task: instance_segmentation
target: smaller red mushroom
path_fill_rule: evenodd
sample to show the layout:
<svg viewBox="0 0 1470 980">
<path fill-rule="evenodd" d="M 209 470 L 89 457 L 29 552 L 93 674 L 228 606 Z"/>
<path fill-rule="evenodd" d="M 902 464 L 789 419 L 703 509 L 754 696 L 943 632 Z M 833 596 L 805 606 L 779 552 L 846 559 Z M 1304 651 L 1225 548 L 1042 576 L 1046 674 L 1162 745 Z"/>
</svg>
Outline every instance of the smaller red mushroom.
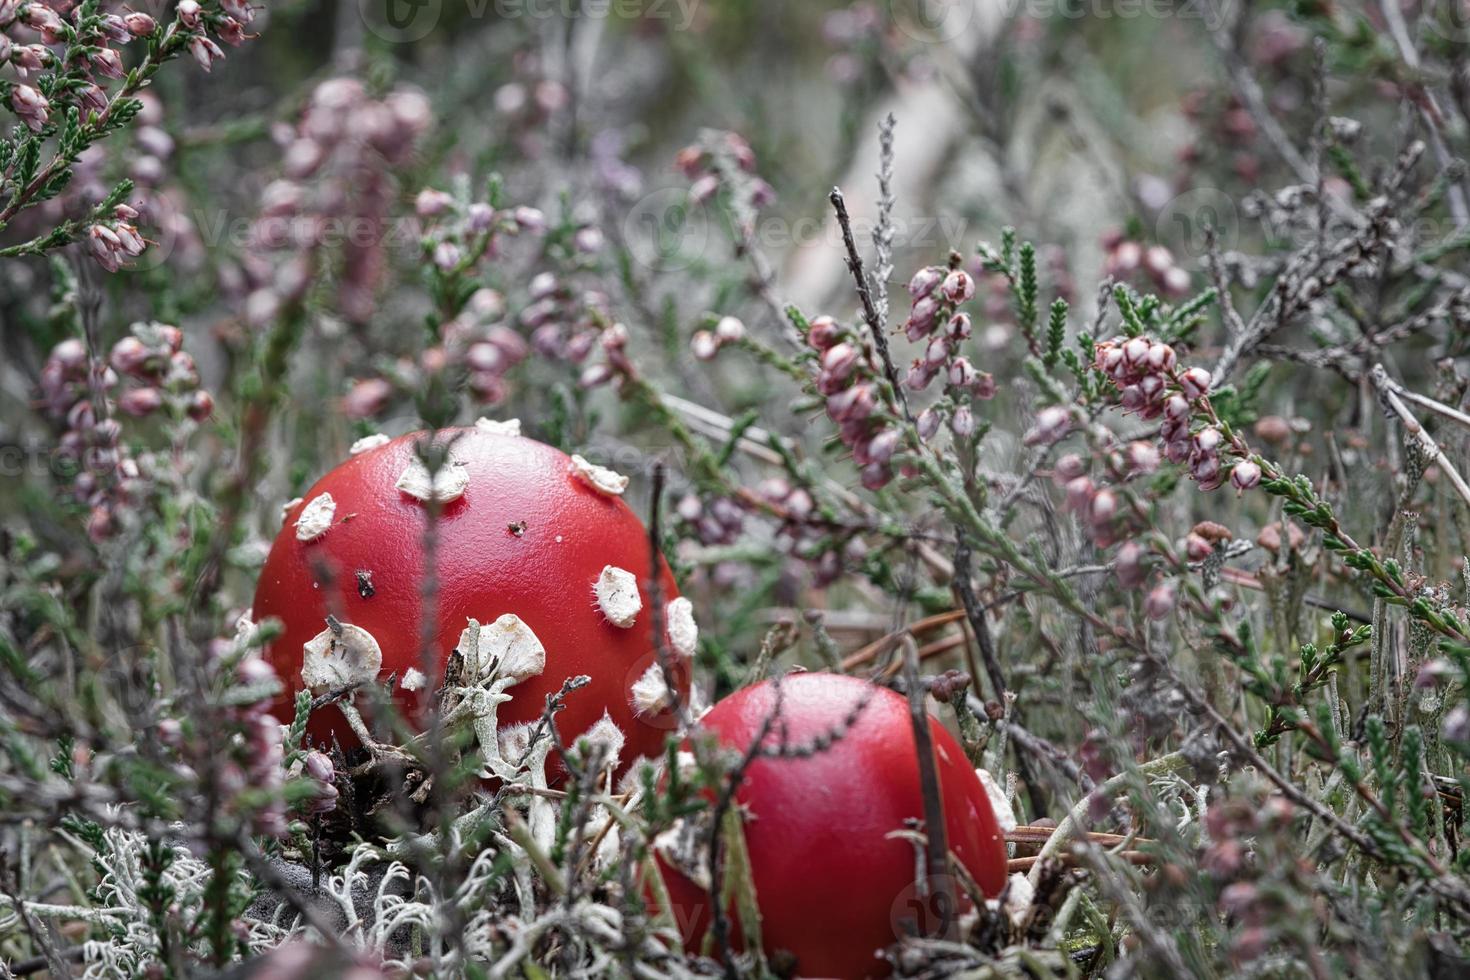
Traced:
<svg viewBox="0 0 1470 980">
<path fill-rule="evenodd" d="M 722 745 L 744 754 L 775 712 L 764 746 L 819 745 L 809 752 L 757 756 L 746 770 L 734 798 L 741 811 L 766 952 L 794 955 L 796 972 L 803 977 L 883 977 L 889 970 L 879 953 L 900 939 L 926 907 L 915 889 L 916 853 L 913 843 L 899 835 L 924 813 L 913 727 L 907 701 L 901 695 L 856 678 L 824 673 L 800 673 L 741 689 L 713 706 L 699 724 Z M 988 897 L 998 896 L 1007 881 L 1004 836 L 983 784 L 953 735 L 929 719 L 950 852 Z M 688 836 L 675 829 L 655 844 L 675 918 L 691 951 L 699 949 L 710 926 L 708 891 L 695 881 L 705 876 L 698 857 L 687 852 Z"/>
</svg>

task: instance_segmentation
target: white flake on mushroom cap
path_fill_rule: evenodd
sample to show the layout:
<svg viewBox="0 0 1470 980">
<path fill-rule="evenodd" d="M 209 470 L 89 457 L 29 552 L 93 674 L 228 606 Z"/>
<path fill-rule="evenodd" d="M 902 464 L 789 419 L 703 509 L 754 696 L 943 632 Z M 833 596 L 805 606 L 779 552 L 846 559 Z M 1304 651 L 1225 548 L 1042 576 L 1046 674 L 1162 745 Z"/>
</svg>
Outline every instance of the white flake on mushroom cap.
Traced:
<svg viewBox="0 0 1470 980">
<path fill-rule="evenodd" d="M 349 456 L 355 456 L 370 451 L 386 444 L 392 440 L 388 435 L 381 433 L 375 433 L 356 440 L 349 449 Z"/>
<path fill-rule="evenodd" d="M 425 674 L 417 669 L 410 667 L 405 672 L 399 683 L 400 687 L 404 690 L 409 691 L 416 691 L 422 689 L 427 681 Z"/>
<path fill-rule="evenodd" d="M 581 456 L 575 454 L 571 456 L 571 473 L 600 493 L 609 496 L 621 496 L 629 484 L 629 478 L 610 469 L 592 463 Z"/>
<path fill-rule="evenodd" d="M 610 623 L 621 628 L 631 628 L 643 606 L 636 576 L 624 569 L 606 564 L 594 585 L 594 594 L 601 612 Z"/>
<path fill-rule="evenodd" d="M 673 700 L 672 693 L 666 681 L 660 664 L 654 662 L 631 687 L 631 702 L 636 714 L 640 716 L 652 715 L 672 706 Z"/>
<path fill-rule="evenodd" d="M 330 626 L 303 646 L 304 657 L 300 675 L 307 688 L 318 694 L 348 686 L 374 683 L 382 667 L 382 651 L 376 639 L 366 630 L 351 624 L 339 624 L 335 629 Z"/>
<path fill-rule="evenodd" d="M 469 483 L 468 473 L 463 464 L 451 459 L 445 461 L 432 478 L 425 464 L 419 458 L 413 457 L 394 486 L 399 490 L 423 502 L 427 502 L 432 498 L 441 503 L 448 503 L 462 496 Z"/>
<path fill-rule="evenodd" d="M 476 420 L 475 429 L 486 433 L 520 437 L 522 433 L 520 420 L 516 418 L 499 421 L 481 417 Z"/>
<path fill-rule="evenodd" d="M 685 597 L 678 597 L 668 602 L 665 609 L 666 631 L 670 642 L 675 651 L 682 656 L 691 657 L 696 653 L 698 638 L 698 627 L 694 618 L 692 602 Z"/>
<path fill-rule="evenodd" d="M 314 541 L 324 535 L 330 528 L 335 517 L 336 503 L 330 493 L 325 492 L 315 497 L 304 507 L 295 523 L 297 540 L 304 542 Z"/>
<path fill-rule="evenodd" d="M 303 498 L 299 497 L 295 497 L 282 504 L 281 509 L 281 519 L 283 523 L 288 517 L 291 510 L 298 505 L 302 503 Z"/>
</svg>

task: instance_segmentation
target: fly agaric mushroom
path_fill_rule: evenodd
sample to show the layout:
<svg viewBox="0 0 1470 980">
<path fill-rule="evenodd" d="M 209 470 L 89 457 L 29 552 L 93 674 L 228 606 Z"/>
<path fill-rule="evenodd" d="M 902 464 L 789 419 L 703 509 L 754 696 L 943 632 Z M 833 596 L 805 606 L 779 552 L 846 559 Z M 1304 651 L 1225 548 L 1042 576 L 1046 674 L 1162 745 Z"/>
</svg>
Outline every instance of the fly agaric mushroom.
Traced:
<svg viewBox="0 0 1470 980">
<path fill-rule="evenodd" d="M 437 690 L 450 654 L 458 648 L 460 668 L 447 710 L 471 714 L 490 774 L 497 774 L 506 733 L 539 720 L 547 701 L 571 676 L 588 675 L 592 682 L 570 694 L 556 720 L 567 743 L 607 720 L 623 733 L 620 769 L 640 755 L 658 755 L 671 725 L 671 699 L 655 651 L 648 535 L 642 523 L 620 496 L 627 478 L 520 435 L 518 424 L 483 422 L 473 428 L 444 430 L 436 437 L 448 458 L 431 476 L 417 447 L 427 433 L 358 441 L 351 456 L 284 511 L 284 522 L 263 568 L 253 605 L 253 620 L 278 619 L 284 628 L 265 653 L 287 687 L 272 712 L 289 721 L 295 694 L 305 686 L 317 694 L 397 678 L 392 694 L 398 707 L 414 720 L 424 686 Z M 659 590 L 670 668 L 682 688 L 697 636 L 689 602 L 680 598 L 667 566 L 660 562 Z M 433 650 L 437 676 L 426 678 L 421 664 L 425 535 L 430 505 L 438 508 Z M 360 745 L 349 719 L 368 699 L 346 700 L 314 711 L 308 733 L 319 744 Z M 658 672 L 657 697 L 649 696 L 650 672 Z"/>
<path fill-rule="evenodd" d="M 814 739 L 831 738 L 830 744 L 807 752 L 755 756 L 733 798 L 746 817 L 743 827 L 766 952 L 794 954 L 796 974 L 805 977 L 861 977 L 886 975 L 889 967 L 877 954 L 903 937 L 906 923 L 926 907 L 915 891 L 916 851 L 913 842 L 895 834 L 925 813 L 909 705 L 903 696 L 852 677 L 822 673 L 797 673 L 780 680 L 780 707 L 763 745 L 813 748 Z M 988 897 L 998 895 L 1007 881 L 1004 837 L 984 788 L 957 741 L 931 717 L 929 722 L 950 852 Z M 702 857 L 693 858 L 677 826 L 654 843 L 676 921 L 690 950 L 698 950 L 711 923 Z M 767 681 L 735 692 L 712 707 L 699 723 L 722 746 L 744 754 L 777 708 L 777 682 Z"/>
</svg>

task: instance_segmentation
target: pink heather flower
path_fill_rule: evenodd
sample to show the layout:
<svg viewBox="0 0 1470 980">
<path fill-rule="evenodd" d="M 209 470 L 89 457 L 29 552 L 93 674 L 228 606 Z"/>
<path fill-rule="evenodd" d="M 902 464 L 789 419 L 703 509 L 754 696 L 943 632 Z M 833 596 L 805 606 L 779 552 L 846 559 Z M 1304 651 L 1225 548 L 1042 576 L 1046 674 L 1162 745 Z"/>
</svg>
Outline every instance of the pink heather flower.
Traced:
<svg viewBox="0 0 1470 980">
<path fill-rule="evenodd" d="M 57 13 L 49 7 L 40 2 L 32 2 L 25 5 L 21 13 L 21 21 L 26 25 L 41 32 L 46 44 L 58 43 L 62 38 L 64 29 L 63 23 Z"/>
<path fill-rule="evenodd" d="M 1112 490 L 1102 489 L 1092 496 L 1088 510 L 1088 517 L 1091 523 L 1096 526 L 1104 526 L 1111 522 L 1117 514 L 1118 506 L 1117 496 Z"/>
<path fill-rule="evenodd" d="M 839 342 L 842 332 L 841 327 L 830 316 L 821 316 L 811 321 L 807 338 L 812 347 L 820 351 L 826 350 Z"/>
<path fill-rule="evenodd" d="M 951 420 L 951 427 L 956 436 L 963 438 L 970 438 L 974 433 L 976 426 L 972 411 L 967 405 L 960 405 L 955 411 Z"/>
<path fill-rule="evenodd" d="M 207 419 L 213 414 L 214 406 L 214 399 L 207 390 L 199 389 L 190 394 L 185 410 L 189 417 L 196 422 L 201 422 Z"/>
<path fill-rule="evenodd" d="M 35 88 L 22 84 L 13 87 L 11 94 L 11 107 L 32 131 L 40 131 L 49 120 L 49 103 Z"/>
<path fill-rule="evenodd" d="M 180 0 L 176 9 L 176 14 L 183 25 L 191 30 L 197 30 L 200 26 L 202 9 L 197 0 Z"/>
<path fill-rule="evenodd" d="M 1169 249 L 1160 245 L 1156 245 L 1147 249 L 1143 261 L 1144 266 L 1150 273 L 1161 275 L 1174 265 L 1174 261 Z"/>
<path fill-rule="evenodd" d="M 1154 620 L 1163 620 L 1171 614 L 1175 606 L 1177 599 L 1175 587 L 1170 583 L 1164 583 L 1151 590 L 1145 600 L 1144 608 L 1147 616 Z"/>
<path fill-rule="evenodd" d="M 224 58 L 224 52 L 215 42 L 208 38 L 201 35 L 190 38 L 188 46 L 191 55 L 199 66 L 207 72 L 211 70 L 213 63 Z M 180 3 L 181 11 L 184 5 Z M 186 4 L 190 0 L 185 0 Z"/>
<path fill-rule="evenodd" d="M 969 315 L 959 311 L 951 317 L 946 327 L 946 335 L 952 340 L 956 342 L 970 338 L 972 331 L 972 322 Z"/>
<path fill-rule="evenodd" d="M 705 174 L 692 182 L 689 191 L 690 200 L 697 204 L 701 204 L 712 198 L 719 191 L 719 177 L 714 174 Z"/>
<path fill-rule="evenodd" d="M 891 459 L 899 444 L 900 439 L 898 431 L 893 428 L 888 428 L 879 432 L 867 444 L 867 457 L 871 463 L 887 464 Z"/>
<path fill-rule="evenodd" d="M 160 409 L 163 405 L 163 398 L 161 393 L 157 388 L 149 387 L 130 389 L 118 399 L 117 406 L 119 410 L 128 415 L 136 417 L 145 417 Z"/>
<path fill-rule="evenodd" d="M 1231 483 L 1240 491 L 1248 490 L 1257 486 L 1260 482 L 1262 475 L 1262 471 L 1259 465 L 1249 460 L 1245 460 L 1236 464 L 1231 471 Z"/>
<path fill-rule="evenodd" d="M 988 372 L 980 372 L 972 388 L 974 395 L 983 400 L 993 399 L 997 392 L 997 383 L 993 375 Z"/>
<path fill-rule="evenodd" d="M 345 415 L 351 419 L 366 419 L 375 416 L 385 408 L 393 395 L 393 387 L 387 380 L 379 378 L 371 378 L 358 381 L 343 399 L 342 408 Z"/>
<path fill-rule="evenodd" d="M 1060 486 L 1086 474 L 1087 466 L 1079 454 L 1069 453 L 1058 458 L 1053 468 L 1053 482 Z"/>
<path fill-rule="evenodd" d="M 243 0 L 220 0 L 220 8 L 228 15 L 243 23 L 249 23 L 254 19 L 255 9 Z"/>
<path fill-rule="evenodd" d="M 334 767 L 329 757 L 320 751 L 311 751 L 306 754 L 303 761 L 304 770 L 309 777 L 320 782 L 331 782 L 334 778 Z"/>
<path fill-rule="evenodd" d="M 27 78 L 31 71 L 38 71 L 51 64 L 54 58 L 50 51 L 42 45 L 34 44 L 15 47 L 11 56 L 11 63 L 16 69 L 17 73 L 22 79 Z"/>
<path fill-rule="evenodd" d="M 943 294 L 948 301 L 955 304 L 966 302 L 974 296 L 974 281 L 967 273 L 962 270 L 957 269 L 950 272 L 945 279 L 943 285 Z"/>
<path fill-rule="evenodd" d="M 143 37 L 152 35 L 156 28 L 156 21 L 146 13 L 131 11 L 122 16 L 123 24 L 131 34 L 137 37 Z"/>
<path fill-rule="evenodd" d="M 692 353 L 698 360 L 705 361 L 713 360 L 719 349 L 719 344 L 714 334 L 706 330 L 699 330 L 691 338 L 690 345 Z"/>
<path fill-rule="evenodd" d="M 1074 512 L 1080 514 L 1088 513 L 1092 497 L 1095 491 L 1094 483 L 1086 476 L 1081 476 L 1069 481 L 1065 487 L 1068 508 Z"/>
<path fill-rule="evenodd" d="M 532 207 L 522 206 L 514 209 L 513 214 L 513 219 L 519 229 L 534 233 L 538 233 L 544 230 L 546 226 L 544 215 L 540 210 Z"/>
<path fill-rule="evenodd" d="M 1150 346 L 1148 341 L 1140 337 L 1136 337 L 1128 340 L 1122 347 L 1124 362 L 1130 367 L 1136 368 L 1144 364 L 1149 354 Z"/>
<path fill-rule="evenodd" d="M 1177 364 L 1177 355 L 1170 345 L 1162 343 L 1155 343 L 1150 346 L 1146 360 L 1148 370 L 1166 372 L 1172 370 Z"/>
<path fill-rule="evenodd" d="M 942 422 L 942 414 L 933 407 L 928 407 L 920 414 L 917 420 L 917 428 L 920 439 L 926 442 L 933 438 L 937 433 Z"/>
<path fill-rule="evenodd" d="M 1209 392 L 1212 381 L 1212 376 L 1208 370 L 1198 367 L 1194 367 L 1183 373 L 1179 378 L 1181 389 L 1188 399 L 1197 399 Z"/>
<path fill-rule="evenodd" d="M 908 319 L 905 324 L 905 335 L 911 341 L 917 341 L 933 331 L 939 309 L 939 302 L 932 296 L 925 296 L 914 303 Z"/>
<path fill-rule="evenodd" d="M 1036 423 L 1023 435 L 1023 441 L 1026 445 L 1053 444 L 1066 436 L 1071 429 L 1072 421 L 1070 411 L 1060 406 L 1049 406 L 1038 413 Z"/>
<path fill-rule="evenodd" d="M 458 266 L 462 258 L 462 250 L 452 242 L 439 242 L 433 250 L 433 262 L 441 269 L 448 271 Z"/>
<path fill-rule="evenodd" d="M 1164 414 L 1168 419 L 1181 422 L 1189 417 L 1191 412 L 1188 400 L 1181 395 L 1175 394 L 1166 399 L 1164 406 Z"/>
<path fill-rule="evenodd" d="M 472 234 L 482 234 L 492 229 L 496 211 L 486 202 L 475 202 L 470 205 L 466 213 L 466 227 Z"/>
<path fill-rule="evenodd" d="M 859 354 L 857 350 L 851 343 L 841 342 L 828 349 L 823 353 L 821 361 L 823 372 L 836 381 L 842 381 L 851 375 L 858 361 Z"/>
<path fill-rule="evenodd" d="M 1121 586 L 1128 588 L 1134 588 L 1143 583 L 1147 570 L 1146 562 L 1147 554 L 1144 548 L 1135 541 L 1127 541 L 1119 548 L 1115 566 L 1115 573 Z"/>
<path fill-rule="evenodd" d="M 1134 473 L 1142 475 L 1149 475 L 1157 471 L 1160 464 L 1160 454 L 1158 448 L 1150 442 L 1136 441 L 1128 446 L 1125 454 L 1129 469 Z"/>
<path fill-rule="evenodd" d="M 968 388 L 976 382 L 978 374 L 967 358 L 961 356 L 950 362 L 948 376 L 950 385 L 961 388 Z"/>
<path fill-rule="evenodd" d="M 949 341 L 944 336 L 938 336 L 930 339 L 925 352 L 925 362 L 932 369 L 936 370 L 943 366 L 949 358 L 951 351 Z"/>
<path fill-rule="evenodd" d="M 95 71 L 106 77 L 117 79 L 125 77 L 126 71 L 117 52 L 110 48 L 100 48 L 89 56 L 89 61 Z"/>
<path fill-rule="evenodd" d="M 96 114 L 100 114 L 107 109 L 109 101 L 105 92 L 96 84 L 88 82 L 81 85 L 78 89 L 79 98 L 82 106 Z"/>
<path fill-rule="evenodd" d="M 1217 450 L 1223 441 L 1223 437 L 1220 431 L 1213 427 L 1206 427 L 1201 429 L 1194 435 L 1193 440 L 1195 448 L 1202 453 L 1211 453 Z"/>
<path fill-rule="evenodd" d="M 862 467 L 860 474 L 861 483 L 865 489 L 875 491 L 885 486 L 892 478 L 892 472 L 886 464 L 872 462 Z"/>
<path fill-rule="evenodd" d="M 415 211 L 420 218 L 427 218 L 437 216 L 448 210 L 453 205 L 453 199 L 450 194 L 433 188 L 423 188 L 415 198 Z"/>
<path fill-rule="evenodd" d="M 1185 553 L 1190 561 L 1202 561 L 1209 557 L 1214 551 L 1214 546 L 1200 534 L 1191 532 L 1185 539 Z"/>
<path fill-rule="evenodd" d="M 908 284 L 907 289 L 915 301 L 928 296 L 945 280 L 945 270 L 938 266 L 930 266 L 921 269 L 913 276 Z"/>
<path fill-rule="evenodd" d="M 909 368 L 904 380 L 904 385 L 914 391 L 923 391 L 933 381 L 937 373 L 937 368 L 930 365 L 925 361 L 916 359 Z"/>
<path fill-rule="evenodd" d="M 830 416 L 837 422 L 862 421 L 870 416 L 875 407 L 875 399 L 871 385 L 859 383 L 829 396 L 826 404 Z"/>
<path fill-rule="evenodd" d="M 729 315 L 720 318 L 715 327 L 715 333 L 722 344 L 738 342 L 744 338 L 746 331 L 745 325 L 739 318 Z"/>
</svg>

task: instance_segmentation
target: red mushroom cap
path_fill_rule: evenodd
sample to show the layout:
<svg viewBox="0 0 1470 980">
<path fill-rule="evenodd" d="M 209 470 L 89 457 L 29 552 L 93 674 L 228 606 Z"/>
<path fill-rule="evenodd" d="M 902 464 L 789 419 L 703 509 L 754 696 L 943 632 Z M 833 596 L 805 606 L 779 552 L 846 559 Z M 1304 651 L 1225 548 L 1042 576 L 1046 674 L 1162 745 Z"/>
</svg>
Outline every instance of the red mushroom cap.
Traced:
<svg viewBox="0 0 1470 980">
<path fill-rule="evenodd" d="M 923 806 L 914 737 L 906 698 L 857 678 L 823 673 L 797 673 L 781 679 L 781 712 L 766 743 L 773 744 L 784 724 L 786 745 L 798 745 L 837 728 L 866 694 L 870 698 L 848 730 L 827 748 L 802 757 L 756 757 L 734 797 L 748 815 L 744 827 L 767 954 L 785 950 L 795 956 L 797 974 L 806 977 L 880 977 L 890 972 L 878 953 L 905 935 L 906 921 L 924 913 L 915 888 L 915 849 L 908 840 L 888 836 L 912 818 L 922 820 Z M 1007 879 L 1004 838 L 982 784 L 957 741 L 932 717 L 930 723 L 950 850 L 988 896 L 999 895 Z M 776 685 L 768 681 L 738 691 L 715 705 L 699 723 L 723 744 L 745 752 L 776 705 Z M 709 926 L 708 893 L 660 858 L 676 919 L 691 949 L 698 949 Z"/>
<path fill-rule="evenodd" d="M 442 430 L 452 463 L 438 472 L 437 493 L 443 508 L 437 526 L 436 684 L 471 617 L 487 628 L 509 613 L 530 629 L 545 651 L 544 669 L 507 689 L 512 700 L 501 705 L 496 716 L 502 732 L 507 726 L 535 722 L 565 680 L 584 673 L 592 683 L 569 694 L 557 728 L 568 743 L 607 715 L 625 737 L 619 758 L 623 768 L 637 756 L 659 754 L 673 720 L 651 695 L 647 671 L 658 677 L 647 586 L 650 559 L 647 531 L 620 495 L 624 479 L 517 433 L 518 425 Z M 326 617 L 367 632 L 382 652 L 378 680 L 396 673 L 395 703 L 415 718 L 422 677 L 420 631 L 427 517 L 424 499 L 435 493 L 419 460 L 416 433 L 385 442 L 380 436 L 354 446 L 354 454 L 284 510 L 284 524 L 267 556 L 252 607 L 256 623 L 271 617 L 284 624 L 265 654 L 288 688 L 273 706 L 273 714 L 288 721 L 294 713 L 293 698 L 303 686 L 304 647 L 328 629 Z M 693 621 L 667 567 L 659 562 L 668 649 L 674 655 L 693 653 Z M 329 705 L 313 713 L 308 735 L 320 744 L 335 736 L 345 748 L 359 744 L 339 708 Z M 667 689 L 654 684 L 653 695 L 667 697 Z"/>
</svg>

